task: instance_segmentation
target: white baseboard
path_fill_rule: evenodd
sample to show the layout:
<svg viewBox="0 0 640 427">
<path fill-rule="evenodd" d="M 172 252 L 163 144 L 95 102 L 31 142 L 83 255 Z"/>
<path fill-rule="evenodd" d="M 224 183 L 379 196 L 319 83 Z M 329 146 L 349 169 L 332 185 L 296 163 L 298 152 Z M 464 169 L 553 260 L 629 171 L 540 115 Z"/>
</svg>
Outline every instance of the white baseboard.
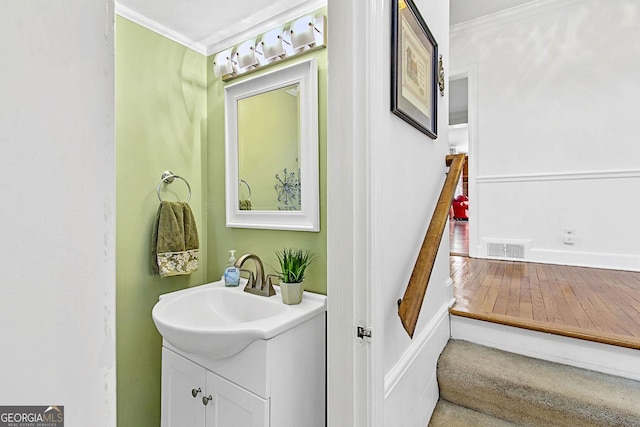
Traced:
<svg viewBox="0 0 640 427">
<path fill-rule="evenodd" d="M 640 271 L 640 255 L 590 252 L 544 249 L 534 249 L 532 248 L 525 259 L 506 259 L 504 260 L 561 265 L 566 265 L 584 267 L 621 270 L 628 271 Z M 486 246 L 478 245 L 475 252 L 477 258 L 488 259 L 496 259 L 486 256 Z"/>
<path fill-rule="evenodd" d="M 385 404 L 384 413 L 385 421 L 384 425 L 407 426 L 427 425 L 439 397 L 436 375 L 437 359 L 450 338 L 448 304 L 444 304 L 420 334 L 414 338 L 410 346 L 394 366 L 385 376 Z"/>
<path fill-rule="evenodd" d="M 510 352 L 545 360 L 605 373 L 636 380 L 640 380 L 640 351 L 631 349 L 540 332 L 457 316 L 451 314 L 451 338 L 464 340 Z"/>
<path fill-rule="evenodd" d="M 530 262 L 553 264 L 579 266 L 597 268 L 622 270 L 633 271 L 640 271 L 640 255 L 635 255 L 571 251 L 565 250 L 533 249 L 530 252 Z"/>
</svg>

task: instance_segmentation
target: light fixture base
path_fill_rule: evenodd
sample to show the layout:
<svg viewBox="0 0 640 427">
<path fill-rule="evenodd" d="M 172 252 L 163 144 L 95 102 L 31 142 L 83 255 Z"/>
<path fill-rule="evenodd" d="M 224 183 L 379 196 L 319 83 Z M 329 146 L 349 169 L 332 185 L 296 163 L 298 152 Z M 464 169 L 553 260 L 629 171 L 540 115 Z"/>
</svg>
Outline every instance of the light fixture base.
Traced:
<svg viewBox="0 0 640 427">
<path fill-rule="evenodd" d="M 327 47 L 327 18 L 323 14 L 317 17 L 308 14 L 272 29 L 249 41 L 243 42 L 222 51 L 215 55 L 213 64 L 214 74 L 226 82 L 255 72 L 290 59 L 296 58 L 308 53 Z M 300 25 L 303 20 L 307 20 L 308 33 L 300 45 L 293 45 L 291 30 Z"/>
</svg>

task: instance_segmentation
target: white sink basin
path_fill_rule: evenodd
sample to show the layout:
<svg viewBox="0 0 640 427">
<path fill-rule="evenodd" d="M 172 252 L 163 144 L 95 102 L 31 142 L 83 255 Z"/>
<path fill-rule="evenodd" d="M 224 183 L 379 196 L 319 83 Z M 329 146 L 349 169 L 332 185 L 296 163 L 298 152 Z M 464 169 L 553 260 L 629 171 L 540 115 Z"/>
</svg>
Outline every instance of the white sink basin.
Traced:
<svg viewBox="0 0 640 427">
<path fill-rule="evenodd" d="M 276 295 L 271 297 L 258 296 L 244 292 L 242 283 L 239 287 L 225 287 L 222 281 L 161 295 L 152 311 L 152 317 L 157 329 L 166 341 L 177 348 L 188 353 L 200 354 L 217 359 L 228 357 L 238 353 L 252 342 L 259 339 L 267 340 L 321 313 L 326 311 L 326 297 L 305 292 L 302 302 L 297 305 L 286 305 L 282 303 L 279 289 L 276 285 Z"/>
</svg>

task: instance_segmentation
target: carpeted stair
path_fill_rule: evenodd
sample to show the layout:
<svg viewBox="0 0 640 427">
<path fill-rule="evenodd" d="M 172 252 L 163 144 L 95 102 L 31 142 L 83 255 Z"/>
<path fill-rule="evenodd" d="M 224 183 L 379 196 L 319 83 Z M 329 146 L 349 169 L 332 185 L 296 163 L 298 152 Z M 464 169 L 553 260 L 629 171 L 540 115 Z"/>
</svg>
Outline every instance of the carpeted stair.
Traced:
<svg viewBox="0 0 640 427">
<path fill-rule="evenodd" d="M 429 424 L 434 427 L 477 426 L 569 426 L 573 427 L 602 426 L 640 426 L 640 382 L 519 355 L 458 340 L 450 340 L 438 361 L 437 377 L 440 390 L 440 398 Z"/>
</svg>

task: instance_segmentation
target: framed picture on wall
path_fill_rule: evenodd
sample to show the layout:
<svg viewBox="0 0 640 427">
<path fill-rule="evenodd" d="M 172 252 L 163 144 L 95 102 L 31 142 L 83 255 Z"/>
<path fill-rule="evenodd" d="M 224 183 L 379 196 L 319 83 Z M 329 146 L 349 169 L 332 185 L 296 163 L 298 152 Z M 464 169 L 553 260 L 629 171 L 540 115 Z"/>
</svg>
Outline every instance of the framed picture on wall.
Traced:
<svg viewBox="0 0 640 427">
<path fill-rule="evenodd" d="M 412 0 L 392 0 L 392 5 L 391 88 L 391 111 L 433 139 L 437 138 L 437 65 L 438 49 L 437 44 L 420 13 Z"/>
</svg>

